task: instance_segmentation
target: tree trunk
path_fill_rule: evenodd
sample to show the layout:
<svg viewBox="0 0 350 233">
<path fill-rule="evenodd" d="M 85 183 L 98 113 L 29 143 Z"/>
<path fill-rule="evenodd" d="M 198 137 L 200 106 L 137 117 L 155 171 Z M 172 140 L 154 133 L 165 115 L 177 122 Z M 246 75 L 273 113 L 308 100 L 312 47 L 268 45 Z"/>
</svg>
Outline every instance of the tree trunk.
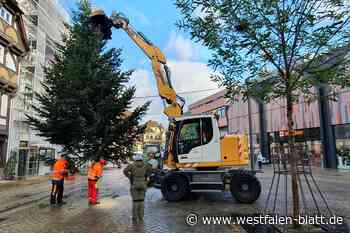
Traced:
<svg viewBox="0 0 350 233">
<path fill-rule="evenodd" d="M 294 126 L 293 117 L 293 103 L 291 95 L 288 95 L 286 99 L 287 99 L 287 110 L 288 132 L 289 155 L 290 164 L 292 187 L 293 211 L 293 219 L 298 219 L 300 213 L 299 198 L 299 191 L 297 173 L 297 163 L 295 150 L 294 143 L 295 140 L 294 135 L 294 129 L 293 124 Z M 295 220 L 293 223 L 295 227 L 297 226 L 297 222 Z"/>
<path fill-rule="evenodd" d="M 5 179 L 5 173 L 4 172 L 5 168 L 4 167 L 0 167 L 0 180 Z"/>
</svg>

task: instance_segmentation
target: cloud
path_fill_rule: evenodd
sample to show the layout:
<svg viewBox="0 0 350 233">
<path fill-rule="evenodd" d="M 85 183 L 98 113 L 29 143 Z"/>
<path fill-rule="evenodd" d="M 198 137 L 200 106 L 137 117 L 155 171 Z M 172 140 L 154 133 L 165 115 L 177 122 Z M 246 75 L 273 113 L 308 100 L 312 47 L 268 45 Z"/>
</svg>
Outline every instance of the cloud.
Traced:
<svg viewBox="0 0 350 233">
<path fill-rule="evenodd" d="M 217 84 L 210 79 L 210 77 L 213 72 L 206 64 L 198 62 L 169 60 L 167 65 L 170 67 L 172 76 L 172 83 L 176 92 L 186 100 L 186 106 L 184 110 L 186 111 L 188 106 L 194 102 L 206 97 L 219 91 Z M 140 69 L 134 72 L 128 84 L 136 87 L 136 91 L 135 96 L 138 97 L 157 96 L 158 92 L 153 74 L 147 70 Z M 148 101 L 152 101 L 149 110 L 143 120 L 143 122 L 150 120 L 155 120 L 167 126 L 167 118 L 163 113 L 164 110 L 162 100 L 158 97 L 154 98 L 135 98 L 132 107 L 140 106 Z M 206 90 L 209 89 L 213 89 L 213 90 L 193 93 L 179 94 L 182 92 L 188 92 L 202 90 Z"/>
<path fill-rule="evenodd" d="M 140 23 L 144 26 L 151 26 L 152 24 L 151 22 L 143 12 L 138 10 L 134 8 L 128 7 L 130 6 L 125 6 L 125 12 L 127 16 L 133 19 L 132 21 Z"/>
<path fill-rule="evenodd" d="M 183 96 L 186 100 L 186 105 L 192 104 L 194 102 L 206 97 L 219 91 L 218 85 L 210 79 L 211 74 L 215 73 L 205 64 L 199 62 L 181 61 L 172 60 L 167 61 L 172 73 L 172 81 L 174 88 L 178 93 L 181 92 L 196 91 L 200 90 L 215 89 L 211 91 L 206 91 L 193 93 L 189 94 L 184 94 Z"/>
<path fill-rule="evenodd" d="M 174 31 L 172 31 L 170 35 L 170 37 L 166 46 L 164 50 L 167 54 L 169 58 L 170 57 L 176 60 L 187 61 L 196 61 L 200 59 L 202 54 L 202 52 L 201 54 L 203 48 L 201 46 L 194 43 L 189 39 L 184 37 L 183 35 Z"/>
<path fill-rule="evenodd" d="M 156 91 L 155 80 L 151 79 L 153 78 L 151 73 L 147 70 L 141 69 L 134 71 L 129 82 L 130 87 L 131 86 L 135 86 L 136 87 L 136 91 L 135 96 L 146 96 L 155 95 L 156 93 Z"/>
<path fill-rule="evenodd" d="M 135 71 L 132 75 L 128 85 L 132 86 L 136 87 L 135 97 L 139 97 L 156 96 L 159 94 L 158 93 L 155 80 L 152 73 L 147 70 L 141 69 Z M 155 120 L 163 124 L 163 125 L 167 125 L 167 119 L 163 112 L 163 105 L 160 97 L 154 98 L 135 98 L 132 105 L 132 109 L 138 106 L 142 105 L 148 101 L 152 101 L 146 116 L 144 117 L 143 122 L 150 120 Z"/>
</svg>

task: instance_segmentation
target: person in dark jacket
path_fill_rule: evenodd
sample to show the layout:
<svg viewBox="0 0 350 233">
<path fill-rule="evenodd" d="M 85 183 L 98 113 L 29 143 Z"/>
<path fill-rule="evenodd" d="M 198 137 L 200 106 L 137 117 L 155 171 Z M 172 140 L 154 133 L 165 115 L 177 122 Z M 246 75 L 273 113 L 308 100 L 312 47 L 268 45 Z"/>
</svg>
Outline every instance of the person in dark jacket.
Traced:
<svg viewBox="0 0 350 233">
<path fill-rule="evenodd" d="M 141 156 L 134 156 L 134 162 L 126 167 L 123 172 L 125 176 L 129 178 L 130 182 L 130 192 L 132 197 L 133 203 L 132 211 L 133 215 L 133 222 L 138 224 L 143 222 L 144 214 L 144 200 L 147 187 L 147 176 L 152 170 L 151 166 L 144 163 Z"/>
</svg>

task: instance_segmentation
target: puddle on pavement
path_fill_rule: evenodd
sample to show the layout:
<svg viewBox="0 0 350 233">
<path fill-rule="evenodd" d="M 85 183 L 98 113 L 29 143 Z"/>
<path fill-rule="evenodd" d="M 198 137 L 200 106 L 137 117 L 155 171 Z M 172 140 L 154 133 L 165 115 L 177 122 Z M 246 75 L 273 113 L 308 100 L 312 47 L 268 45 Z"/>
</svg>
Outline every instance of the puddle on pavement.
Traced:
<svg viewBox="0 0 350 233">
<path fill-rule="evenodd" d="M 8 220 L 10 218 L 6 217 L 8 218 L 0 218 L 0 222 L 2 222 Z"/>
<path fill-rule="evenodd" d="M 120 197 L 120 195 L 118 194 L 113 194 L 112 197 L 114 199 Z"/>
<path fill-rule="evenodd" d="M 30 194 L 26 193 L 25 194 L 21 194 L 17 195 L 16 196 L 20 198 L 25 198 L 30 197 L 34 194 Z"/>
<path fill-rule="evenodd" d="M 49 204 L 45 203 L 40 203 L 38 206 L 39 209 L 41 209 L 49 207 Z"/>
</svg>

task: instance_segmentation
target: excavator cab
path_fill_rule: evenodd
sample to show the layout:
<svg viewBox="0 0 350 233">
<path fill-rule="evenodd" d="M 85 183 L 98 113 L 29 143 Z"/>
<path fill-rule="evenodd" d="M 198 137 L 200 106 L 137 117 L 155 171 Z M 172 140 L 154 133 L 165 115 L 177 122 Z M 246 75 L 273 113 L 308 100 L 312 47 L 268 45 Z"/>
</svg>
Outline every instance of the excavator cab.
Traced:
<svg viewBox="0 0 350 233">
<path fill-rule="evenodd" d="M 176 124 L 176 136 L 174 139 L 174 146 L 173 151 L 174 159 L 180 164 L 186 164 L 183 166 L 189 166 L 188 163 L 193 163 L 194 166 L 198 166 L 200 162 L 201 163 L 205 162 L 207 163 L 220 161 L 220 136 L 218 130 L 217 121 L 210 115 L 201 115 L 197 116 L 192 116 L 182 117 L 175 119 Z"/>
<path fill-rule="evenodd" d="M 169 136 L 167 142 L 167 150 L 166 165 L 171 168 L 184 168 L 207 169 L 215 169 L 221 167 L 228 167 L 247 166 L 249 163 L 248 140 L 246 135 L 227 135 L 223 137 L 220 136 L 218 121 L 215 115 L 208 114 L 202 115 L 185 116 L 174 118 L 169 125 Z"/>
</svg>

